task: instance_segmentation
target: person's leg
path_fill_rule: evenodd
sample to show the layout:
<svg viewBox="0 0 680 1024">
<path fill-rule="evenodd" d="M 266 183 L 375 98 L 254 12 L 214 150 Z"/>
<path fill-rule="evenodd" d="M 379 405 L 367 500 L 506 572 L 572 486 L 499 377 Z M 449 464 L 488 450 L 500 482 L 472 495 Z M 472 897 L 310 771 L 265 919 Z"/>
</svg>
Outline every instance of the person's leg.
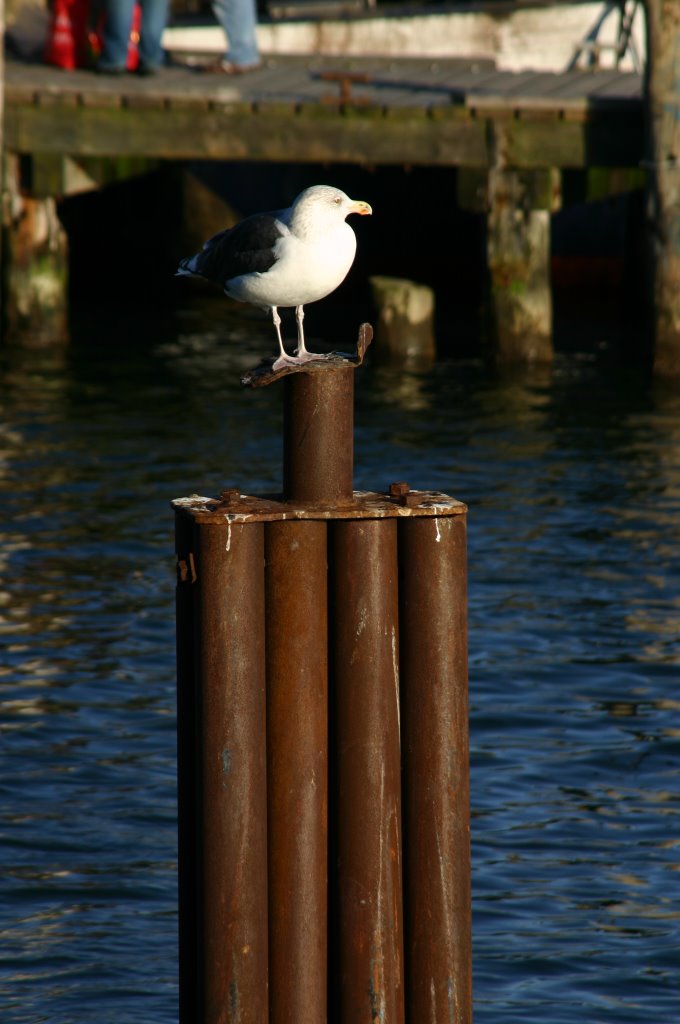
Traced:
<svg viewBox="0 0 680 1024">
<path fill-rule="evenodd" d="M 140 70 L 152 70 L 164 64 L 164 53 L 161 41 L 163 32 L 166 26 L 168 17 L 169 0 L 142 0 L 142 15 L 139 46 Z"/>
<path fill-rule="evenodd" d="M 102 71 L 123 71 L 126 66 L 134 0 L 107 0 L 105 7 L 105 12 L 102 53 L 97 65 L 98 69 Z"/>
<path fill-rule="evenodd" d="M 213 10 L 217 19 L 224 30 L 227 37 L 228 48 L 225 59 L 229 64 L 246 67 L 257 64 L 260 60 L 256 38 L 256 13 L 255 0 L 213 0 Z"/>
</svg>

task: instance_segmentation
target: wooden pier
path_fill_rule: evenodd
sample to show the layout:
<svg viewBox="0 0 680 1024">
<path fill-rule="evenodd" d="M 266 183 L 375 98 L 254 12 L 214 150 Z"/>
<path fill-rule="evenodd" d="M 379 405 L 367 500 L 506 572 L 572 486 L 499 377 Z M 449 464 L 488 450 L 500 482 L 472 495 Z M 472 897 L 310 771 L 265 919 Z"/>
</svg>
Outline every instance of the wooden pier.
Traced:
<svg viewBox="0 0 680 1024">
<path fill-rule="evenodd" d="M 100 76 L 88 71 L 67 72 L 40 65 L 7 62 L 5 82 L 5 151 L 21 155 L 23 203 L 54 203 L 54 198 L 123 179 L 161 161 L 200 159 L 228 161 L 283 161 L 366 165 L 443 166 L 457 168 L 457 201 L 461 207 L 486 213 L 491 335 L 500 359 L 549 360 L 552 355 L 552 314 L 550 280 L 550 216 L 561 204 L 561 170 L 639 168 L 644 152 L 642 76 L 610 70 L 515 73 L 497 70 L 490 61 L 275 56 L 267 59 L 260 71 L 236 78 L 209 74 L 197 67 L 171 66 L 155 77 Z M 40 271 L 43 287 L 46 261 L 59 248 L 48 238 Z M 18 262 L 26 263 L 26 239 L 20 241 Z"/>
<path fill-rule="evenodd" d="M 504 72 L 484 63 L 414 59 L 274 57 L 259 71 L 236 79 L 212 75 L 186 67 L 173 67 L 152 78 L 99 76 L 85 71 L 66 72 L 44 66 L 9 63 L 6 68 L 5 148 L 16 153 L 66 155 L 77 158 L 138 157 L 177 160 L 196 158 L 221 160 L 298 161 L 491 167 L 497 159 L 497 137 L 502 135 L 505 163 L 516 168 L 639 166 L 643 153 L 641 76 L 614 71 Z M 342 84 L 324 80 L 323 75 L 338 70 L 366 81 L 348 81 L 342 98 Z"/>
</svg>

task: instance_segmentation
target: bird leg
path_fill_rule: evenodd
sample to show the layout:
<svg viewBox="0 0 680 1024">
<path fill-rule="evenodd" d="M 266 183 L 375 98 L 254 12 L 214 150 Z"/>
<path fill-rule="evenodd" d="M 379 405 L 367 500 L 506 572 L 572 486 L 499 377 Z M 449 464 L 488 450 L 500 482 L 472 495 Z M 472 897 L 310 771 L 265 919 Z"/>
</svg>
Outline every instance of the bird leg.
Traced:
<svg viewBox="0 0 680 1024">
<path fill-rule="evenodd" d="M 286 365 L 296 365 L 300 360 L 287 354 L 283 345 L 280 327 L 281 319 L 278 313 L 277 306 L 271 307 L 272 317 L 276 333 L 280 351 L 280 355 L 275 361 L 272 366 L 272 370 L 276 371 Z"/>
<path fill-rule="evenodd" d="M 303 324 L 304 316 L 304 310 L 302 305 L 295 306 L 295 314 L 297 326 L 298 338 L 298 345 L 296 351 L 296 355 L 298 362 L 304 362 L 319 358 L 319 356 L 309 352 L 306 348 L 304 338 Z"/>
</svg>

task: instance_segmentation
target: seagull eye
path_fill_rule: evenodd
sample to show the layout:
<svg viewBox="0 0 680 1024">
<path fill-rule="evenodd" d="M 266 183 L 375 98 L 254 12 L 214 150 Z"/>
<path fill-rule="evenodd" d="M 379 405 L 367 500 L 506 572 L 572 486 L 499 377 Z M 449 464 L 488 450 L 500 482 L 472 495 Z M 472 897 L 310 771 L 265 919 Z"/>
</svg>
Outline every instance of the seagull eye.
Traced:
<svg viewBox="0 0 680 1024">
<path fill-rule="evenodd" d="M 337 205 L 341 205 L 341 197 L 336 197 L 334 200 L 335 204 Z"/>
</svg>

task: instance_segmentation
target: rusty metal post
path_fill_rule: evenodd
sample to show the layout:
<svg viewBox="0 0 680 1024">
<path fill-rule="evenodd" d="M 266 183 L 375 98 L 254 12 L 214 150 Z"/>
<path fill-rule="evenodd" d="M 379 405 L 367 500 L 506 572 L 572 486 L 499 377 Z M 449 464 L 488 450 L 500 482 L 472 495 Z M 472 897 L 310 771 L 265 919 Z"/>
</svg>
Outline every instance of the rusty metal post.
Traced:
<svg viewBox="0 0 680 1024">
<path fill-rule="evenodd" d="M 471 989 L 465 529 L 465 505 L 446 495 L 393 484 L 388 494 L 352 491 L 353 374 L 370 340 L 370 327 L 361 326 L 356 358 L 335 354 L 333 363 L 300 372 L 264 366 L 243 380 L 255 387 L 286 377 L 283 499 L 247 496 L 232 487 L 217 498 L 176 498 L 178 560 L 178 688 L 180 781 L 181 1024 L 425 1024 L 471 1024 Z"/>
<path fill-rule="evenodd" d="M 327 527 L 324 521 L 283 521 L 266 523 L 266 612 L 267 650 L 269 891 L 270 1024 L 324 1024 L 326 1018 L 327 978 L 327 789 L 328 763 Z"/>
<path fill-rule="evenodd" d="M 261 523 L 235 524 L 205 524 L 197 527 L 196 566 L 198 596 L 197 679 L 199 694 L 199 862 L 198 953 L 201 970 L 199 1008 L 189 1020 L 209 1024 L 262 1024 L 268 1020 L 267 939 L 266 753 L 264 590 L 264 529 Z"/>
<path fill-rule="evenodd" d="M 439 1024 L 471 1024 L 472 1014 L 467 663 L 466 540 L 465 514 L 448 517 L 414 517 L 399 522 L 399 550 L 401 575 L 400 628 L 403 724 L 405 861 L 408 1024 L 435 1021 Z"/>
<path fill-rule="evenodd" d="M 351 500 L 353 484 L 353 426 L 354 366 L 328 368 L 322 372 L 298 373 L 285 379 L 284 425 L 284 499 L 301 502 L 334 502 Z"/>
<path fill-rule="evenodd" d="M 344 1024 L 370 1024 L 377 1019 L 383 1024 L 400 1024 L 404 1018 L 403 935 L 401 848 L 397 561 L 397 522 L 393 519 L 361 519 L 333 523 L 334 665 L 337 772 L 337 827 L 340 1021 Z"/>
<path fill-rule="evenodd" d="M 196 844 L 197 732 L 195 692 L 196 580 L 192 522 L 180 514 L 175 515 L 175 543 L 177 559 L 176 618 L 177 626 L 176 646 L 177 658 L 177 793 L 178 815 L 178 900 L 179 922 L 179 999 L 180 1021 L 188 1023 L 192 1018 L 198 992 L 197 929 L 196 912 L 198 901 Z"/>
</svg>

